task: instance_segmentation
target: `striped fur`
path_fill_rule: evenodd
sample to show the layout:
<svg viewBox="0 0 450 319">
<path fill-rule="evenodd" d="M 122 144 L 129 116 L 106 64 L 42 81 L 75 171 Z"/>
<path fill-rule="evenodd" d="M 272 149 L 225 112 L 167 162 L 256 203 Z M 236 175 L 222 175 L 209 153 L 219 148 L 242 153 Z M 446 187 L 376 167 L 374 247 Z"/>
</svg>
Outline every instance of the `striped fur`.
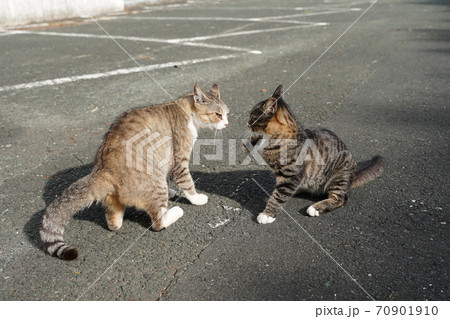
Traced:
<svg viewBox="0 0 450 319">
<path fill-rule="evenodd" d="M 381 156 L 374 157 L 371 163 L 363 169 L 359 170 L 353 157 L 343 142 L 332 132 L 326 129 L 305 129 L 298 122 L 291 108 L 284 100 L 284 90 L 281 84 L 270 98 L 257 104 L 252 110 L 248 124 L 253 133 L 249 141 L 252 145 L 256 145 L 260 139 L 270 135 L 269 140 L 262 152 L 262 157 L 271 168 L 276 178 L 276 187 L 268 202 L 264 212 L 259 215 L 257 219 L 259 223 L 268 223 L 273 222 L 285 202 L 295 194 L 306 192 L 318 195 L 327 195 L 327 198 L 314 204 L 308 208 L 307 213 L 312 216 L 317 216 L 322 213 L 331 211 L 342 206 L 347 202 L 350 189 L 361 185 L 373 179 L 382 173 L 385 165 L 384 160 Z"/>
<path fill-rule="evenodd" d="M 204 92 L 196 85 L 192 94 L 182 97 L 177 100 L 160 105 L 133 109 L 119 116 L 112 125 L 97 153 L 93 171 L 73 184 L 47 208 L 43 218 L 40 234 L 43 245 L 50 255 L 66 260 L 76 259 L 78 255 L 77 249 L 65 243 L 63 237 L 65 226 L 74 214 L 96 202 L 102 203 L 106 210 L 106 221 L 110 230 L 117 230 L 121 228 L 125 207 L 132 206 L 148 212 L 152 220 L 152 229 L 158 231 L 170 225 L 183 215 L 182 209 L 178 207 L 168 208 L 169 192 L 173 195 L 168 188 L 167 176 L 171 176 L 193 205 L 204 205 L 207 201 L 207 195 L 197 194 L 189 169 L 189 160 L 194 141 L 197 137 L 197 129 L 202 127 L 216 130 L 225 128 L 228 124 L 228 109 L 221 99 L 218 85 L 213 85 L 209 92 Z"/>
</svg>

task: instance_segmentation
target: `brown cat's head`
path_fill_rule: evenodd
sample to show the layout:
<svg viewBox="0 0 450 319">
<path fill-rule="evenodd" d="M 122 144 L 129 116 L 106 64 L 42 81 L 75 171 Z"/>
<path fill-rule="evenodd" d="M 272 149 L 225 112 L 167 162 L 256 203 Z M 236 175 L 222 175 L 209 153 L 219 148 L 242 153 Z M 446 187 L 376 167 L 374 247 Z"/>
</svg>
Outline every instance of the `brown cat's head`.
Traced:
<svg viewBox="0 0 450 319">
<path fill-rule="evenodd" d="M 194 117 L 197 125 L 203 128 L 209 128 L 213 130 L 221 130 L 229 125 L 228 118 L 229 110 L 227 106 L 220 98 L 219 86 L 215 83 L 211 88 L 209 92 L 202 91 L 198 85 L 195 85 L 193 94 L 194 102 Z"/>
<path fill-rule="evenodd" d="M 285 133 L 294 133 L 298 131 L 298 124 L 291 108 L 284 100 L 284 89 L 282 85 L 279 85 L 271 97 L 259 103 L 252 109 L 248 123 L 248 127 L 255 133 L 264 133 L 272 135 L 279 135 Z"/>
</svg>

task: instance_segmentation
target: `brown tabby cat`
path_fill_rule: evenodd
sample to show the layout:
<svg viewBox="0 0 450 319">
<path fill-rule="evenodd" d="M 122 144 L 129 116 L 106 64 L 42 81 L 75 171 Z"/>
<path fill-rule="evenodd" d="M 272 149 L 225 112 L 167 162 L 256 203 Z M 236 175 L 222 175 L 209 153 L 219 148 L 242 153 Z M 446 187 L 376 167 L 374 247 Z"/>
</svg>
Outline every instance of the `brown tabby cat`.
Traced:
<svg viewBox="0 0 450 319">
<path fill-rule="evenodd" d="M 281 84 L 269 99 L 259 103 L 252 109 L 248 125 L 253 132 L 252 137 L 244 142 L 244 151 L 258 147 L 264 161 L 270 166 L 276 177 L 276 187 L 268 202 L 264 211 L 257 216 L 258 223 L 269 223 L 273 222 L 287 200 L 295 194 L 303 192 L 307 192 L 319 195 L 325 194 L 329 197 L 312 205 L 306 211 L 311 216 L 318 216 L 322 213 L 330 211 L 342 206 L 346 203 L 350 189 L 361 185 L 380 175 L 384 169 L 384 159 L 380 156 L 375 156 L 367 167 L 357 171 L 357 166 L 355 161 L 345 145 L 334 133 L 326 129 L 305 129 L 297 121 L 291 108 L 284 100 L 284 90 Z"/>
<path fill-rule="evenodd" d="M 101 202 L 106 209 L 106 221 L 110 230 L 121 229 L 125 206 L 132 206 L 148 212 L 152 220 L 152 229 L 158 231 L 169 226 L 183 215 L 183 210 L 179 207 L 173 207 L 168 210 L 168 199 L 174 197 L 176 192 L 168 188 L 167 175 L 171 177 L 183 191 L 188 200 L 195 205 L 207 204 L 207 195 L 197 193 L 189 169 L 189 160 L 193 145 L 197 137 L 197 128 L 208 128 L 219 131 L 227 126 L 229 110 L 220 98 L 219 87 L 215 83 L 208 92 L 204 92 L 196 84 L 192 93 L 173 101 L 160 105 L 133 109 L 120 115 L 112 125 L 97 153 L 94 167 L 91 173 L 74 183 L 48 207 L 44 216 L 40 233 L 42 242 L 49 254 L 65 260 L 72 260 L 78 257 L 78 250 L 64 243 L 63 236 L 65 226 L 74 214 L 96 202 Z"/>
</svg>

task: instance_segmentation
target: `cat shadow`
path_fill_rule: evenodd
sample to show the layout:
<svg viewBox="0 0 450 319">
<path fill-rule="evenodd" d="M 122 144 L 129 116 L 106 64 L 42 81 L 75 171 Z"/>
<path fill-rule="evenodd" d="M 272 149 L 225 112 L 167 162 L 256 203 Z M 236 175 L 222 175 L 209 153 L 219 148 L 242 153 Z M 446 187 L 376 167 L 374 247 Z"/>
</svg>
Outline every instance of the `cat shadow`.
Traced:
<svg viewBox="0 0 450 319">
<path fill-rule="evenodd" d="M 258 214 L 264 210 L 267 201 L 275 186 L 275 180 L 269 169 L 262 169 L 260 170 L 238 170 L 232 171 L 210 172 L 192 171 L 193 180 L 197 180 L 196 187 L 199 192 L 203 192 L 212 193 L 219 196 L 224 197 L 236 202 L 243 208 L 251 212 L 255 222 Z M 70 168 L 56 173 L 50 177 L 44 188 L 43 198 L 47 207 L 73 183 L 79 179 L 87 175 L 92 171 L 93 163 L 89 163 L 82 166 Z M 45 212 L 45 208 L 35 213 L 25 225 L 24 230 L 29 242 L 40 249 L 44 250 L 41 242 L 39 233 L 42 223 L 42 218 Z M 105 217 L 105 209 L 99 204 L 95 204 L 90 207 L 76 213 L 73 218 L 77 220 L 84 220 L 92 222 L 107 230 L 108 229 Z M 145 228 L 151 227 L 151 220 L 149 216 L 146 212 L 137 210 L 132 207 L 128 207 L 125 212 L 124 219 L 138 224 Z M 306 194 L 302 194 L 294 196 L 313 201 L 317 201 L 317 197 Z M 189 204 L 188 200 L 183 197 L 174 199 L 180 203 Z M 306 207 L 299 210 L 299 213 L 306 215 Z"/>
<path fill-rule="evenodd" d="M 58 172 L 50 177 L 44 188 L 44 191 L 42 196 L 47 207 L 69 187 L 73 183 L 79 179 L 87 175 L 91 172 L 94 165 L 91 163 L 82 166 L 71 168 Z M 26 234 L 28 241 L 41 250 L 44 251 L 42 243 L 40 239 L 39 231 L 42 224 L 42 219 L 46 209 L 43 209 L 33 214 L 33 215 L 24 226 L 24 233 Z M 104 208 L 99 204 L 95 204 L 90 207 L 76 213 L 73 218 L 77 220 L 84 220 L 93 222 L 103 228 L 109 230 L 106 221 Z M 151 225 L 151 220 L 147 213 L 142 211 L 139 211 L 132 207 L 126 208 L 124 219 L 140 224 L 142 227 L 149 228 Z"/>
<path fill-rule="evenodd" d="M 275 178 L 270 170 L 265 169 L 259 170 L 251 170 L 227 171 L 211 173 L 201 172 L 192 172 L 194 180 L 198 180 L 196 187 L 199 192 L 203 191 L 227 198 L 236 202 L 244 209 L 249 211 L 253 216 L 255 223 L 258 214 L 264 211 L 267 202 L 275 187 Z M 301 193 L 292 197 L 316 202 L 324 198 L 306 193 Z M 309 216 L 306 212 L 308 205 L 297 210 L 301 215 Z"/>
</svg>

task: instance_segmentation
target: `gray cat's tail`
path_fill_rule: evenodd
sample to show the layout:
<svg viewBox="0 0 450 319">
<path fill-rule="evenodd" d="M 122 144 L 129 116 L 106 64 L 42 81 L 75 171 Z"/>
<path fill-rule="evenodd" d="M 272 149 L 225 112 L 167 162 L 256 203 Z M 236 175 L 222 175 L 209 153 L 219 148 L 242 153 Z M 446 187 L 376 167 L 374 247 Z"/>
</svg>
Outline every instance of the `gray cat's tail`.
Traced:
<svg viewBox="0 0 450 319">
<path fill-rule="evenodd" d="M 42 243 L 49 254 L 64 260 L 72 260 L 78 258 L 78 253 L 77 249 L 64 243 L 63 236 L 65 227 L 71 217 L 79 211 L 89 206 L 96 201 L 102 200 L 106 196 L 107 188 L 102 186 L 93 172 L 75 182 L 64 191 L 62 195 L 55 200 L 51 205 L 47 207 L 46 212 L 43 217 L 40 233 Z"/>
<path fill-rule="evenodd" d="M 351 185 L 351 188 L 355 188 L 360 186 L 374 179 L 382 174 L 385 168 L 386 164 L 384 158 L 378 155 L 373 157 L 370 163 L 365 167 L 358 170 L 354 179 Z"/>
</svg>

